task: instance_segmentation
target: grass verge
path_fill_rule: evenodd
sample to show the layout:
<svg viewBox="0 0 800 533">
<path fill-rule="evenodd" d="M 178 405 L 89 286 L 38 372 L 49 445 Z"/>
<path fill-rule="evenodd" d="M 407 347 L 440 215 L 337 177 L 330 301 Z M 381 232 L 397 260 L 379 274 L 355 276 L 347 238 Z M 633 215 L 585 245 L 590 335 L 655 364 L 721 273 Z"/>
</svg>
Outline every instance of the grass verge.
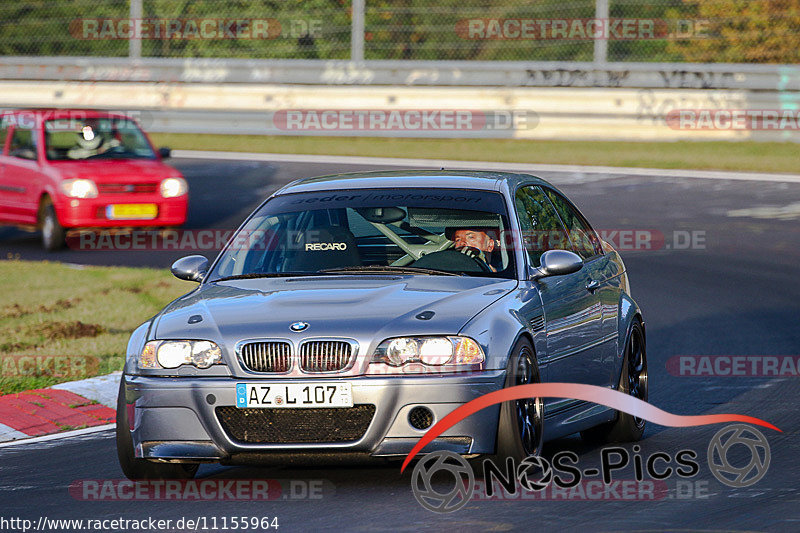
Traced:
<svg viewBox="0 0 800 533">
<path fill-rule="evenodd" d="M 132 330 L 157 312 L 170 301 L 192 289 L 193 285 L 176 279 L 166 270 L 135 268 L 87 267 L 49 262 L 34 262 L 4 259 L 0 264 L 0 277 L 3 281 L 0 303 L 0 394 L 6 394 L 109 373 L 122 368 L 128 339 Z"/>
<path fill-rule="evenodd" d="M 152 133 L 153 140 L 157 145 L 180 149 L 309 154 L 468 160 L 554 164 L 568 164 L 656 168 L 745 171 L 800 173 L 800 143 L 699 141 L 695 142 L 622 142 L 600 141 L 544 141 L 501 139 L 428 139 L 349 137 L 278 136 Z"/>
</svg>

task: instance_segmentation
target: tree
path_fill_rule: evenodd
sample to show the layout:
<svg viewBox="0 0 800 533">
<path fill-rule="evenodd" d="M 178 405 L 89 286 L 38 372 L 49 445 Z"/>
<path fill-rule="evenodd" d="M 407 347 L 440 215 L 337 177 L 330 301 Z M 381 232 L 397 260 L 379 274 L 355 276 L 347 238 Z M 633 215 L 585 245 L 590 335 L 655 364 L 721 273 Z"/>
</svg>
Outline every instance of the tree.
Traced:
<svg viewBox="0 0 800 533">
<path fill-rule="evenodd" d="M 684 0 L 687 10 L 672 11 L 670 16 L 686 19 L 687 11 L 693 16 L 695 31 L 698 27 L 696 22 L 707 23 L 706 30 L 690 38 L 671 42 L 668 47 L 669 51 L 679 54 L 684 60 L 692 62 L 771 63 L 797 63 L 800 59 L 800 0 Z"/>
</svg>

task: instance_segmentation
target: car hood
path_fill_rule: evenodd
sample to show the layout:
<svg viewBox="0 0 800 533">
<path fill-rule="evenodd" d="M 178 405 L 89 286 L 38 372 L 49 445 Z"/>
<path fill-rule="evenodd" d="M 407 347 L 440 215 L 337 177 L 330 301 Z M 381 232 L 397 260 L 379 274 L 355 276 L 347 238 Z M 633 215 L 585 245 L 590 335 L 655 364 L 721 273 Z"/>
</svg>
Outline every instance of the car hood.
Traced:
<svg viewBox="0 0 800 533">
<path fill-rule="evenodd" d="M 182 175 L 177 170 L 157 160 L 137 159 L 110 159 L 106 160 L 64 161 L 50 162 L 50 164 L 63 179 L 74 178 L 90 178 L 97 182 L 116 183 L 121 179 L 130 183 L 159 181 L 164 178 Z"/>
<path fill-rule="evenodd" d="M 398 335 L 455 334 L 475 315 L 516 287 L 518 282 L 512 280 L 470 277 L 410 276 L 339 276 L 280 278 L 236 280 L 204 284 L 197 290 L 171 303 L 160 313 L 150 338 L 165 339 L 206 339 L 224 343 L 230 349 L 240 340 L 252 338 L 283 338 L 297 341 L 311 337 L 344 337 L 356 339 L 362 344 L 374 345 L 385 338 Z M 291 331 L 289 326 L 296 321 L 308 322 L 308 329 L 299 333 Z M 433 311 L 433 316 L 427 319 L 416 318 L 423 311 Z"/>
</svg>

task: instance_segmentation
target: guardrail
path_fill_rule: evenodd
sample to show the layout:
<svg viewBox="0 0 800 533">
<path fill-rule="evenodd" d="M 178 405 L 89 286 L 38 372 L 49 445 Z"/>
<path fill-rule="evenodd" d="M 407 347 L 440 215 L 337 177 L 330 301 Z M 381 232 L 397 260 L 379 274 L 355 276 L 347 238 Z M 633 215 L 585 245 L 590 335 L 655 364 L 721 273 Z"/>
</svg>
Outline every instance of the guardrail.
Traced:
<svg viewBox="0 0 800 533">
<path fill-rule="evenodd" d="M 0 80 L 120 81 L 181 83 L 293 84 L 338 85 L 389 85 L 526 87 L 587 87 L 677 89 L 739 89 L 785 91 L 800 91 L 800 65 L 784 65 L 653 63 L 532 62 L 470 61 L 360 61 L 205 59 L 139 59 L 83 57 L 0 57 Z"/>
<path fill-rule="evenodd" d="M 663 141 L 686 140 L 739 140 L 800 141 L 800 93 L 783 91 L 718 90 L 699 89 L 509 88 L 374 86 L 333 86 L 165 83 L 42 82 L 0 81 L 0 107 L 44 107 L 116 109 L 136 116 L 146 130 L 154 132 L 280 135 L 313 135 L 478 138 L 644 140 Z M 712 116 L 736 113 L 785 113 L 794 120 L 768 128 L 726 127 L 722 121 L 707 128 L 688 128 L 678 120 L 680 111 L 705 110 Z"/>
</svg>

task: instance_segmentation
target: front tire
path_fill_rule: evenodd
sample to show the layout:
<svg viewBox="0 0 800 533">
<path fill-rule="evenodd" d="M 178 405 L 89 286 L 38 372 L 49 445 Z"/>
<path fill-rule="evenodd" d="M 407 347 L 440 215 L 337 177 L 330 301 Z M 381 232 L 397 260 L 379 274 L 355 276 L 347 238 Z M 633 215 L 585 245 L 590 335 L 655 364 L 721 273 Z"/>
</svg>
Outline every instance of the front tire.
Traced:
<svg viewBox="0 0 800 533">
<path fill-rule="evenodd" d="M 523 459 L 529 456 L 537 456 L 541 454 L 543 443 L 544 410 L 542 398 L 526 398 L 502 403 L 498 425 L 496 456 L 502 465 L 507 457 L 513 457 L 517 464 Z M 523 337 L 517 343 L 512 351 L 506 370 L 506 380 L 503 388 L 532 383 L 537 383 L 541 381 L 533 345 Z"/>
<path fill-rule="evenodd" d="M 58 220 L 52 201 L 48 198 L 44 200 L 40 210 L 40 224 L 42 235 L 42 244 L 44 249 L 49 252 L 57 251 L 65 246 L 65 242 L 66 234 L 65 230 Z"/>
<path fill-rule="evenodd" d="M 623 365 L 618 390 L 646 402 L 649 394 L 646 352 L 644 329 L 638 318 L 633 321 L 626 340 Z M 582 439 L 594 444 L 599 444 L 615 442 L 633 442 L 641 439 L 645 430 L 646 420 L 618 411 L 615 421 L 581 432 Z"/>
<path fill-rule="evenodd" d="M 127 411 L 123 381 L 121 381 L 117 404 L 116 425 L 116 440 L 118 459 L 124 475 L 131 480 L 160 479 L 192 479 L 199 468 L 199 464 L 187 464 L 157 463 L 135 457 L 127 417 Z"/>
</svg>

